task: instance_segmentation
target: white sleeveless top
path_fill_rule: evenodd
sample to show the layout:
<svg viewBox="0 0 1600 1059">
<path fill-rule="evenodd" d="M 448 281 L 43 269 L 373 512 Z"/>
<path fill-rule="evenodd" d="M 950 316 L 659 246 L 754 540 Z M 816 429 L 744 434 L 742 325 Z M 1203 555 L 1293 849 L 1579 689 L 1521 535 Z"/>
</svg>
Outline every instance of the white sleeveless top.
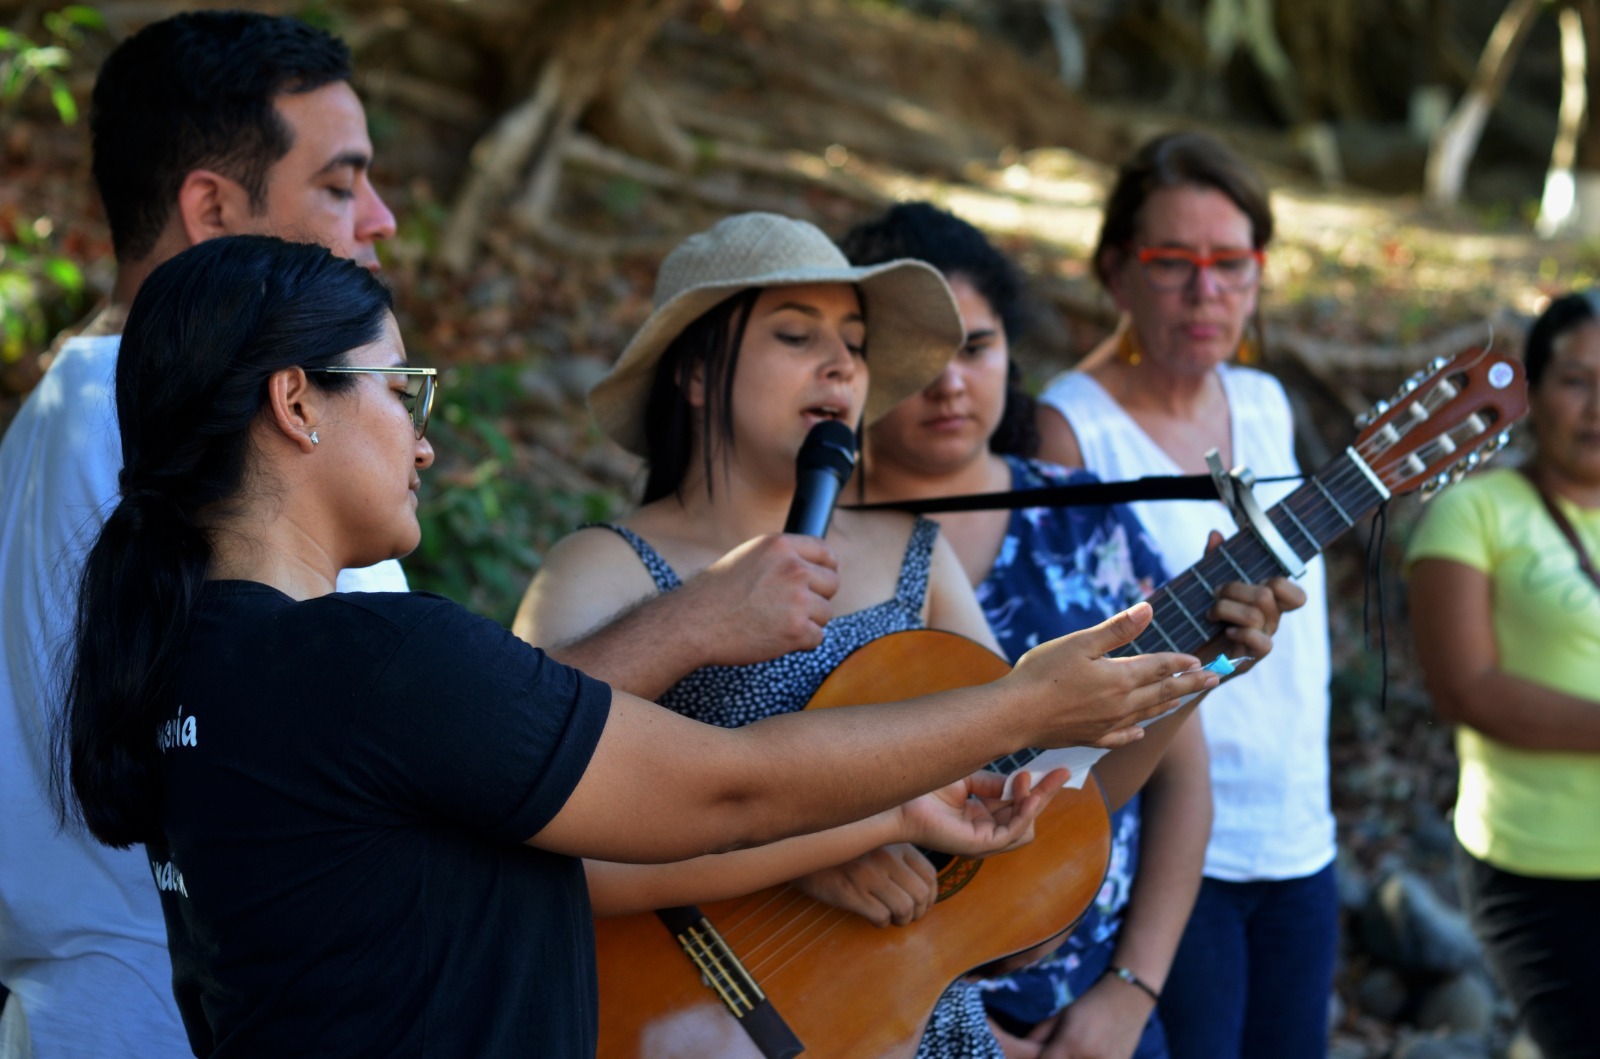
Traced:
<svg viewBox="0 0 1600 1059">
<path fill-rule="evenodd" d="M 1225 881 L 1293 879 L 1319 871 L 1334 858 L 1334 822 L 1329 805 L 1328 728 L 1330 667 L 1325 572 L 1321 557 L 1312 561 L 1300 582 L 1309 597 L 1305 607 L 1284 617 L 1274 637 L 1274 651 L 1248 674 L 1213 691 L 1200 708 L 1211 762 L 1215 814 L 1204 874 Z M 1076 435 L 1086 468 L 1107 481 L 1184 473 L 1103 388 L 1088 375 L 1073 370 L 1053 378 L 1039 399 L 1066 417 Z M 1234 464 L 1249 467 L 1260 478 L 1301 473 L 1294 457 L 1291 413 L 1285 393 L 1274 378 L 1256 370 L 1223 365 L 1218 368 L 1230 412 Z M 1237 528 L 1221 501 L 1146 501 L 1131 505 L 1154 539 L 1173 575 L 1201 559 L 1209 529 L 1231 536 Z M 1265 509 L 1292 491 L 1298 482 L 1258 484 L 1254 492 Z"/>
</svg>

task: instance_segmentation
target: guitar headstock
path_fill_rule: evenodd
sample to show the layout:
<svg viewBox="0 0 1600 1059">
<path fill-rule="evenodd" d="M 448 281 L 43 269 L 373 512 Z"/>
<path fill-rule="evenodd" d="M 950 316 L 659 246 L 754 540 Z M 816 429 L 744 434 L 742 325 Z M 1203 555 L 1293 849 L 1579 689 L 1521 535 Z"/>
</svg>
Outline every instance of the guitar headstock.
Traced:
<svg viewBox="0 0 1600 1059">
<path fill-rule="evenodd" d="M 1475 348 L 1448 360 L 1440 358 L 1406 382 L 1392 402 L 1381 402 L 1357 423 L 1363 427 L 1354 449 L 1395 496 L 1421 488 L 1425 499 L 1478 466 L 1507 444 L 1510 426 L 1527 412 L 1527 387 L 1520 362 L 1508 356 Z"/>
</svg>

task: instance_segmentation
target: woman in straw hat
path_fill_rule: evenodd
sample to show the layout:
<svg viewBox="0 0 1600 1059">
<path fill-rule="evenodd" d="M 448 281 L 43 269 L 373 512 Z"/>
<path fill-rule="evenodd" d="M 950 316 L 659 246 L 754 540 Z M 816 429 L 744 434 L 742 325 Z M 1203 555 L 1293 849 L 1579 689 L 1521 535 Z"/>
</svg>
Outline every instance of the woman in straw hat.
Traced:
<svg viewBox="0 0 1600 1059">
<path fill-rule="evenodd" d="M 663 862 L 845 823 L 888 808 L 1023 746 L 1126 739 L 1126 726 L 1205 683 L 1181 656 L 1122 661 L 1098 656 L 1141 629 L 1142 612 L 1041 651 L 985 689 L 905 705 L 818 712 L 729 733 L 705 728 L 564 666 L 446 600 L 423 593 L 336 593 L 336 571 L 405 555 L 419 543 L 415 496 L 434 453 L 425 438 L 433 372 L 408 365 L 384 287 L 363 269 L 324 250 L 262 237 L 227 237 L 190 248 L 153 272 L 131 307 L 118 364 L 116 398 L 124 465 L 120 494 L 84 564 L 57 764 L 71 813 L 109 846 L 145 845 L 166 918 L 178 1004 L 195 1054 L 590 1056 L 597 1037 L 594 959 L 581 857 Z M 490 929 L 462 929 L 464 909 Z M 862 766 L 903 755 L 895 769 Z"/>
<path fill-rule="evenodd" d="M 534 642 L 556 644 L 588 633 L 643 600 L 680 589 L 731 552 L 782 527 L 795 490 L 797 453 L 812 425 L 827 418 L 859 427 L 932 381 L 962 340 L 961 320 L 942 276 L 923 263 L 901 260 L 855 269 L 815 226 L 767 213 L 729 218 L 678 246 L 661 266 L 653 313 L 590 398 L 597 419 L 610 436 L 648 462 L 644 504 L 619 523 L 582 529 L 554 547 L 524 600 L 516 631 Z M 757 660 L 737 636 L 685 677 L 667 661 L 656 673 L 672 672 L 660 703 L 702 721 L 731 728 L 803 708 L 827 674 L 856 647 L 893 631 L 929 627 L 959 632 L 992 648 L 996 645 L 959 564 L 930 521 L 892 513 L 839 510 L 817 560 L 822 586 L 811 603 L 812 648 Z M 814 874 L 799 883 L 816 897 L 865 913 L 882 924 L 908 922 L 929 910 L 935 895 L 933 868 L 912 848 L 877 849 L 849 867 Z M 920 1054 L 927 1056 L 1000 1056 L 977 996 L 968 989 L 951 991 L 935 1012 Z"/>
</svg>

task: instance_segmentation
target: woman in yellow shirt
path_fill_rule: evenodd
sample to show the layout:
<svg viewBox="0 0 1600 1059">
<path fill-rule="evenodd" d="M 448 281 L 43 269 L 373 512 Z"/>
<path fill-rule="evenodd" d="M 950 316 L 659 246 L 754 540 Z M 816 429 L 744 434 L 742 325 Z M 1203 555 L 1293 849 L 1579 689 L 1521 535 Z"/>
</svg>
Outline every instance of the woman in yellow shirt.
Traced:
<svg viewBox="0 0 1600 1059">
<path fill-rule="evenodd" d="M 1600 291 L 1556 299 L 1533 326 L 1525 350 L 1535 454 L 1527 466 L 1479 475 L 1444 494 L 1432 506 L 1408 550 L 1413 631 L 1427 684 L 1441 719 L 1456 722 L 1461 774 L 1454 826 L 1463 851 L 1461 879 L 1465 906 L 1494 970 L 1547 1059 L 1600 1055 L 1592 998 L 1600 984 L 1600 813 L 1600 585 L 1592 564 L 1600 553 Z"/>
</svg>

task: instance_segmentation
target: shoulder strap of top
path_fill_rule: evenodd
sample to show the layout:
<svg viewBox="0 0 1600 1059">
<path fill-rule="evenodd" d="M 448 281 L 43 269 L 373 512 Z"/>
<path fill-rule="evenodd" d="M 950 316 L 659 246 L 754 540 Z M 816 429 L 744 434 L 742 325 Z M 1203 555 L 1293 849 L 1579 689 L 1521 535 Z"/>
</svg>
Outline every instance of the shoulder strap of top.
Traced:
<svg viewBox="0 0 1600 1059">
<path fill-rule="evenodd" d="M 938 523 L 919 516 L 916 520 L 904 554 L 895 593 L 896 599 L 920 613 L 927 593 L 932 553 L 939 531 Z"/>
<path fill-rule="evenodd" d="M 681 586 L 682 581 L 666 561 L 652 546 L 636 533 L 625 527 L 610 523 L 598 522 L 586 524 L 583 528 L 599 528 L 611 531 L 623 538 L 633 549 L 652 578 L 658 589 L 664 592 L 673 590 Z"/>
<path fill-rule="evenodd" d="M 1138 429 L 1124 411 L 1096 380 L 1084 372 L 1071 370 L 1057 376 L 1040 396 L 1040 401 L 1055 408 L 1067 421 L 1077 440 L 1085 466 L 1101 466 L 1126 438 L 1119 436 L 1129 429 Z"/>
</svg>

